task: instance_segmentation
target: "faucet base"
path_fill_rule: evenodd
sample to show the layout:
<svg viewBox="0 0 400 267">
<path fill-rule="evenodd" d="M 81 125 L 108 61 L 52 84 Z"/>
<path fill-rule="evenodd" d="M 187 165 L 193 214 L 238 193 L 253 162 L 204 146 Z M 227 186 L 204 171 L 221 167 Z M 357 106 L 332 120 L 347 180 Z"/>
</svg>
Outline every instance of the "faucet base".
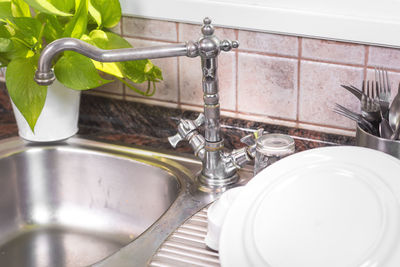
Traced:
<svg viewBox="0 0 400 267">
<path fill-rule="evenodd" d="M 229 186 L 239 181 L 239 176 L 236 172 L 235 174 L 229 177 L 222 179 L 215 179 L 207 177 L 202 174 L 201 173 L 198 177 L 198 181 L 201 182 L 199 183 L 209 188 L 221 188 Z"/>
</svg>

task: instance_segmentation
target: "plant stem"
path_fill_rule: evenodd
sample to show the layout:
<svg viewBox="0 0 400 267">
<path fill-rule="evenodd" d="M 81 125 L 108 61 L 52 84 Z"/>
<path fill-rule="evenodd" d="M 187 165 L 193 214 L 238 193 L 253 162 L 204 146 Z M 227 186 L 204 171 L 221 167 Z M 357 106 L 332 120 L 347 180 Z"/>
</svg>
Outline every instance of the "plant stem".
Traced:
<svg viewBox="0 0 400 267">
<path fill-rule="evenodd" d="M 35 49 L 38 45 L 39 47 L 39 49 L 41 49 L 43 41 L 42 39 L 44 31 L 44 29 L 46 25 L 46 23 L 43 23 L 38 37 L 38 43 L 35 44 Z"/>
<path fill-rule="evenodd" d="M 149 94 L 150 85 L 151 85 L 149 80 L 148 83 L 148 87 L 146 91 L 147 92 L 144 92 L 136 88 L 127 82 L 123 79 L 115 76 L 117 79 L 123 83 L 129 88 L 139 94 L 143 96 L 150 97 L 154 95 L 156 90 L 155 84 L 154 83 L 153 89 Z"/>
</svg>

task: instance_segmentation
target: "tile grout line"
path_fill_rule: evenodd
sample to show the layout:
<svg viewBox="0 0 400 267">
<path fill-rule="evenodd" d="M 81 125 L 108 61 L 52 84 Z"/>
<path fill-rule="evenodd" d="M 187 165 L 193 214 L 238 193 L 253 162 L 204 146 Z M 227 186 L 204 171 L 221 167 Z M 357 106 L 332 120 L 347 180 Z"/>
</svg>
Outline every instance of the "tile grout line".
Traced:
<svg viewBox="0 0 400 267">
<path fill-rule="evenodd" d="M 170 44 L 175 44 L 178 42 L 169 40 L 161 39 L 160 39 L 149 37 L 136 36 L 130 35 L 124 35 L 125 38 L 135 39 L 139 40 L 155 42 L 162 42 Z"/>
<path fill-rule="evenodd" d="M 235 51 L 235 62 L 236 60 L 235 71 L 236 75 L 235 78 L 236 82 L 235 80 L 235 112 L 237 113 L 239 109 L 238 107 L 239 105 L 238 101 L 239 101 L 239 87 L 238 83 L 239 71 L 239 52 L 237 48 Z M 239 34 L 239 30 L 236 29 L 235 32 L 235 36 L 236 40 L 240 39 L 238 38 Z"/>
<path fill-rule="evenodd" d="M 178 56 L 177 61 L 177 96 L 177 100 L 178 108 L 181 108 L 181 83 L 180 66 L 180 59 Z M 180 40 L 180 23 L 176 23 L 177 39 L 178 44 Z"/>
<path fill-rule="evenodd" d="M 154 104 L 159 103 L 175 105 L 179 105 L 177 103 L 166 100 L 150 98 L 148 98 L 140 96 L 128 95 L 127 97 L 127 101 L 134 101 L 129 99 L 133 99 L 137 101 L 135 102 L 146 103 L 139 101 L 141 100 L 150 101 L 154 103 Z"/>
<path fill-rule="evenodd" d="M 297 82 L 297 94 L 296 113 L 296 122 L 299 123 L 300 105 L 300 87 L 301 71 L 301 67 L 302 49 L 302 37 L 298 37 L 298 59 Z"/>
<path fill-rule="evenodd" d="M 364 67 L 364 63 L 360 64 L 355 64 L 340 62 L 331 61 L 327 60 L 315 59 L 304 57 L 300 58 L 305 61 L 307 61 L 321 63 L 336 65 L 352 67 L 356 67 L 360 68 Z M 272 53 L 262 52 L 249 50 L 239 49 L 239 52 L 250 54 L 265 56 L 280 58 L 292 59 L 297 60 L 299 56 L 290 56 Z M 400 73 L 400 70 L 396 71 Z"/>
</svg>

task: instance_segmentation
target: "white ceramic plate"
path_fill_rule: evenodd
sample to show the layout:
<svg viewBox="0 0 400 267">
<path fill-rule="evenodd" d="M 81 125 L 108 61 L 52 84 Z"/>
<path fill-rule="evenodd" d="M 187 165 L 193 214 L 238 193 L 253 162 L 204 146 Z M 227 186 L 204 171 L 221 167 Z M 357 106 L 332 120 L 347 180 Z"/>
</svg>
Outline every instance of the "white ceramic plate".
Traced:
<svg viewBox="0 0 400 267">
<path fill-rule="evenodd" d="M 219 251 L 222 266 L 227 267 L 237 266 L 302 267 L 400 267 L 400 161 L 381 152 L 361 147 L 346 147 L 340 146 L 314 149 L 299 153 L 283 159 L 262 171 L 246 185 L 229 210 L 222 228 Z"/>
</svg>

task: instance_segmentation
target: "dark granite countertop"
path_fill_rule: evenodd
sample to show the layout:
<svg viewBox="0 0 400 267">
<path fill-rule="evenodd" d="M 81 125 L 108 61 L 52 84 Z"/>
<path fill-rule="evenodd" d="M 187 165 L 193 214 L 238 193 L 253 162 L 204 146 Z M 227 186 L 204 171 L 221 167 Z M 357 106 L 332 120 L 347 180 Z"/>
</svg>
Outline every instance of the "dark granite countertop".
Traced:
<svg viewBox="0 0 400 267">
<path fill-rule="evenodd" d="M 123 144 L 131 144 L 173 150 L 168 142 L 167 137 L 175 134 L 177 122 L 181 118 L 194 118 L 199 114 L 195 112 L 149 105 L 83 94 L 81 100 L 79 127 L 79 135 L 84 138 L 116 142 Z M 240 142 L 240 138 L 260 127 L 271 133 L 278 133 L 289 134 L 296 140 L 296 152 L 317 147 L 333 145 L 353 145 L 355 139 L 351 137 L 293 128 L 237 119 L 222 117 L 221 122 L 222 135 L 227 149 L 237 148 L 243 146 Z M 18 135 L 18 131 L 7 92 L 3 83 L 0 88 L 0 139 Z M 182 152 L 192 153 L 190 146 L 185 142 L 181 142 L 176 150 Z"/>
</svg>

